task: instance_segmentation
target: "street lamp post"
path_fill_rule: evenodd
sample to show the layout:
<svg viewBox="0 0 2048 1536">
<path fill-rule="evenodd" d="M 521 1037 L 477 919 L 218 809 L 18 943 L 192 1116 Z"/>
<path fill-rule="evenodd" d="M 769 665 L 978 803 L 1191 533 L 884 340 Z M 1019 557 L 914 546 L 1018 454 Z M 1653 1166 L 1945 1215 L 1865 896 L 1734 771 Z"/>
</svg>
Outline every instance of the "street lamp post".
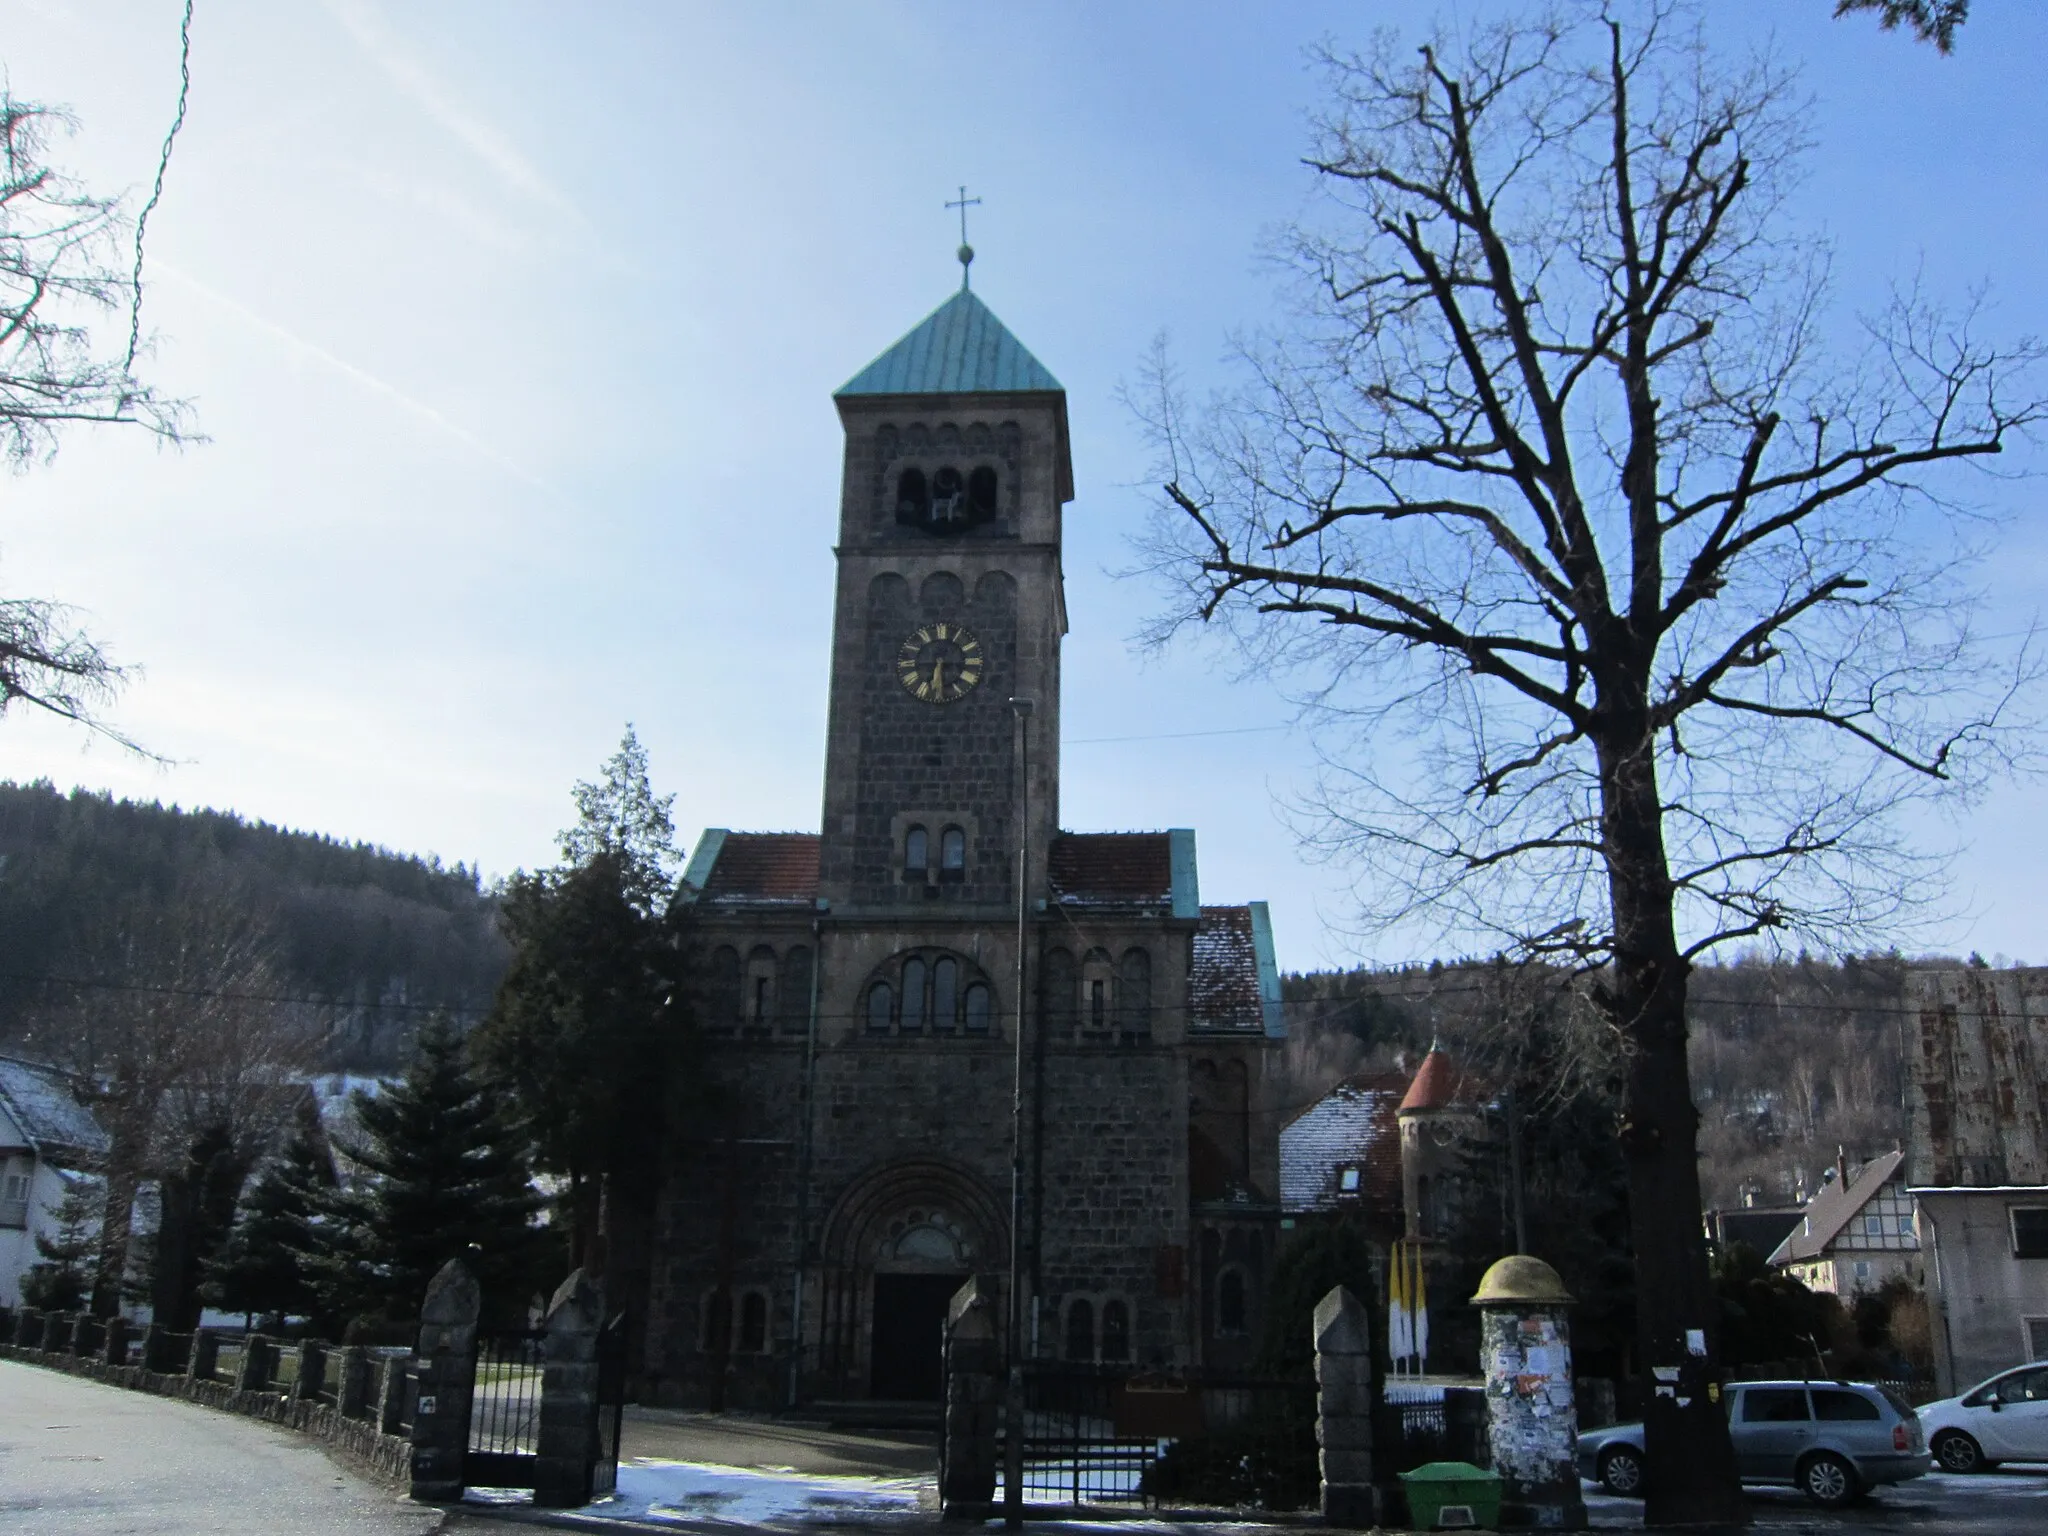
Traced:
<svg viewBox="0 0 2048 1536">
<path fill-rule="evenodd" d="M 1025 1188 L 1024 1109 L 1026 1007 L 1028 972 L 1027 933 L 1029 878 L 1029 730 L 1034 701 L 1020 697 L 1009 700 L 1015 719 L 1015 742 L 1018 788 L 1016 944 L 1011 1209 L 1008 1300 L 1008 1368 L 1004 1478 L 1005 1528 L 1021 1529 L 1023 1510 L 1022 1484 L 1024 1452 L 1023 1275 L 1022 1251 L 1026 1209 Z"/>
</svg>

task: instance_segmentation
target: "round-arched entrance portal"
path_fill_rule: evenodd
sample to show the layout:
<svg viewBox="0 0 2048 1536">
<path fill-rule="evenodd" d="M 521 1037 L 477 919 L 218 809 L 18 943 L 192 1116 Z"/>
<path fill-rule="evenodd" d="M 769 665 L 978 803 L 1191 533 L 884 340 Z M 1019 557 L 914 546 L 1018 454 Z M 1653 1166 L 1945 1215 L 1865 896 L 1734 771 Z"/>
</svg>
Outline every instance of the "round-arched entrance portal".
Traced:
<svg viewBox="0 0 2048 1536">
<path fill-rule="evenodd" d="M 1002 1208 L 976 1174 L 933 1158 L 881 1164 L 856 1179 L 837 1201 L 824 1227 L 822 1253 L 827 1269 L 825 1358 L 836 1363 L 844 1387 L 880 1399 L 936 1401 L 942 1396 L 945 1315 L 952 1296 L 973 1272 L 1004 1268 L 1008 1261 Z"/>
</svg>

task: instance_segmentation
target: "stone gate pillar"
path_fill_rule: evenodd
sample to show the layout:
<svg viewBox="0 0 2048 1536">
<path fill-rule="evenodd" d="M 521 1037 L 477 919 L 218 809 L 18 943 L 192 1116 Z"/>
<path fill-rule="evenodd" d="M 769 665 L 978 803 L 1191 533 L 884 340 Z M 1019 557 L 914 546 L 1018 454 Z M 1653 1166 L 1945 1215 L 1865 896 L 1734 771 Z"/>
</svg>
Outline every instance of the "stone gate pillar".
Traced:
<svg viewBox="0 0 2048 1536">
<path fill-rule="evenodd" d="M 539 1410 L 535 1506 L 578 1508 L 593 1497 L 592 1474 L 599 1446 L 599 1338 L 606 1318 L 602 1281 L 579 1268 L 564 1281 L 552 1298 L 545 1322 L 544 1370 Z"/>
<path fill-rule="evenodd" d="M 1002 1359 L 997 1320 L 998 1287 L 992 1277 L 975 1276 L 963 1285 L 949 1304 L 945 1348 L 946 1379 L 944 1428 L 940 1461 L 940 1493 L 944 1517 L 985 1520 L 991 1517 L 997 1474 L 998 1427 L 1002 1400 L 1001 1371 Z"/>
<path fill-rule="evenodd" d="M 1338 1285 L 1318 1302 L 1312 1319 L 1318 1394 L 1317 1435 L 1321 1481 L 1321 1514 L 1330 1526 L 1364 1529 L 1378 1526 L 1379 1503 L 1372 1473 L 1372 1342 L 1367 1311 L 1349 1289 Z"/>
<path fill-rule="evenodd" d="M 450 1259 L 430 1282 L 422 1309 L 417 1349 L 419 1384 L 411 1438 L 411 1498 L 424 1502 L 451 1503 L 460 1501 L 465 1487 L 463 1473 L 474 1379 L 474 1351 L 481 1301 L 479 1282 L 459 1259 Z"/>
<path fill-rule="evenodd" d="M 1529 1255 L 1502 1258 L 1486 1272 L 1472 1300 L 1482 1314 L 1481 1355 L 1493 1466 L 1502 1479 L 1502 1523 L 1575 1531 L 1588 1527 L 1575 1462 L 1577 1430 L 1567 1312 L 1572 1299 L 1553 1267 Z"/>
</svg>

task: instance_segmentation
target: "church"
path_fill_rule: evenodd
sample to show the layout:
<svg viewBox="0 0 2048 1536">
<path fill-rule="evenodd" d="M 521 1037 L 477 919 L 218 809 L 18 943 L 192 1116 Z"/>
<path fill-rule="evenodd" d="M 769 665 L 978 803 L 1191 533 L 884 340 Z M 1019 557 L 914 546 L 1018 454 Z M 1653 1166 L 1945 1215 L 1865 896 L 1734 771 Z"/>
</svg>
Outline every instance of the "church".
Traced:
<svg viewBox="0 0 2048 1536">
<path fill-rule="evenodd" d="M 698 1011 L 719 1111 L 678 1145 L 653 1230 L 642 1380 L 656 1400 L 718 1408 L 939 1398 L 944 1309 L 968 1276 L 1018 1283 L 1019 1346 L 1027 1356 L 1166 1370 L 1249 1363 L 1280 1223 L 1278 1060 L 1285 1029 L 1266 905 L 1203 905 L 1193 830 L 1069 833 L 1060 823 L 1061 644 L 1067 629 L 1061 531 L 1074 488 L 1065 390 L 965 283 L 962 288 L 834 395 L 844 434 L 822 817 L 817 832 L 705 831 L 693 850 L 674 911 L 678 940 L 705 981 Z"/>
</svg>

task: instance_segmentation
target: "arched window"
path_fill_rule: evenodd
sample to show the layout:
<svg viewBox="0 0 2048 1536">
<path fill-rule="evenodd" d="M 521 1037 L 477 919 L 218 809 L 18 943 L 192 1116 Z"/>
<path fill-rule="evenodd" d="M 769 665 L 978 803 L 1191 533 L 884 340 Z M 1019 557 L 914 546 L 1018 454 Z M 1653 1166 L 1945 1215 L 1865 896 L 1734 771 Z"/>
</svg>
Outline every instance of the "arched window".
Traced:
<svg viewBox="0 0 2048 1536">
<path fill-rule="evenodd" d="M 780 1029 L 788 1033 L 804 1033 L 808 1027 L 811 1003 L 812 967 L 811 951 L 807 946 L 797 945 L 786 950 L 782 958 L 777 987 Z"/>
<path fill-rule="evenodd" d="M 878 981 L 870 987 L 867 997 L 867 1027 L 870 1033 L 887 1033 L 892 1025 L 893 1005 L 892 989 L 887 981 Z"/>
<path fill-rule="evenodd" d="M 905 961 L 902 974 L 903 997 L 901 1026 L 902 1032 L 908 1034 L 922 1032 L 926 1021 L 926 964 L 921 958 L 911 957 Z"/>
<path fill-rule="evenodd" d="M 1236 1267 L 1225 1268 L 1219 1278 L 1217 1293 L 1217 1335 L 1222 1336 L 1241 1336 L 1247 1332 L 1247 1290 L 1244 1271 Z"/>
<path fill-rule="evenodd" d="M 1080 1004 L 1082 1009 L 1081 1031 L 1084 1038 L 1107 1039 L 1111 1031 L 1113 1019 L 1113 967 L 1108 953 L 1100 948 L 1089 951 L 1083 960 Z"/>
<path fill-rule="evenodd" d="M 1128 1306 L 1122 1301 L 1113 1299 L 1105 1302 L 1102 1311 L 1101 1359 L 1112 1364 L 1130 1360 L 1130 1327 Z"/>
<path fill-rule="evenodd" d="M 767 1347 L 768 1304 L 766 1296 L 758 1291 L 749 1291 L 742 1296 L 736 1349 L 742 1353 L 764 1353 Z"/>
<path fill-rule="evenodd" d="M 921 880 L 928 877 L 929 866 L 928 830 L 921 825 L 913 825 L 906 833 L 904 848 L 904 874 L 906 879 Z"/>
<path fill-rule="evenodd" d="M 1148 1037 L 1151 1029 L 1151 966 L 1148 952 L 1141 948 L 1131 948 L 1121 959 L 1117 1002 L 1118 1030 L 1127 1041 Z"/>
<path fill-rule="evenodd" d="M 1043 1003 L 1048 1033 L 1055 1039 L 1070 1039 L 1076 1027 L 1076 975 L 1074 959 L 1070 952 L 1056 947 L 1045 955 L 1043 982 Z"/>
<path fill-rule="evenodd" d="M 964 879 L 965 852 L 965 837 L 963 829 L 957 826 L 947 826 L 941 834 L 939 875 L 942 881 L 957 882 Z"/>
<path fill-rule="evenodd" d="M 981 466 L 972 470 L 967 479 L 967 497 L 973 521 L 979 523 L 993 518 L 997 511 L 997 475 L 993 467 Z"/>
<path fill-rule="evenodd" d="M 964 998 L 965 1028 L 969 1034 L 986 1034 L 991 1026 L 992 1000 L 990 989 L 986 984 L 976 982 L 967 987 Z"/>
<path fill-rule="evenodd" d="M 950 957 L 941 957 L 932 966 L 932 1023 L 935 1030 L 950 1032 L 957 1025 L 958 989 L 958 963 Z"/>
<path fill-rule="evenodd" d="M 936 471 L 931 482 L 929 522 L 934 529 L 950 529 L 966 522 L 967 510 L 964 478 L 956 467 L 947 466 Z"/>
<path fill-rule="evenodd" d="M 929 509 L 929 496 L 925 474 L 920 470 L 914 468 L 905 470 L 899 477 L 896 519 L 901 524 L 921 525 L 926 521 Z"/>
<path fill-rule="evenodd" d="M 757 946 L 749 953 L 745 980 L 744 1021 L 749 1032 L 764 1032 L 772 1029 L 775 1021 L 775 986 L 777 967 L 774 951 L 766 946 Z"/>
<path fill-rule="evenodd" d="M 1065 1340 L 1065 1358 L 1071 1361 L 1092 1361 L 1094 1357 L 1094 1310 L 1091 1302 L 1083 1297 L 1070 1302 L 1067 1313 Z"/>
<path fill-rule="evenodd" d="M 740 1022 L 742 1006 L 742 967 L 738 951 L 733 946 L 721 946 L 712 954 L 710 966 L 708 1009 L 710 1022 L 714 1028 L 731 1029 Z"/>
</svg>

